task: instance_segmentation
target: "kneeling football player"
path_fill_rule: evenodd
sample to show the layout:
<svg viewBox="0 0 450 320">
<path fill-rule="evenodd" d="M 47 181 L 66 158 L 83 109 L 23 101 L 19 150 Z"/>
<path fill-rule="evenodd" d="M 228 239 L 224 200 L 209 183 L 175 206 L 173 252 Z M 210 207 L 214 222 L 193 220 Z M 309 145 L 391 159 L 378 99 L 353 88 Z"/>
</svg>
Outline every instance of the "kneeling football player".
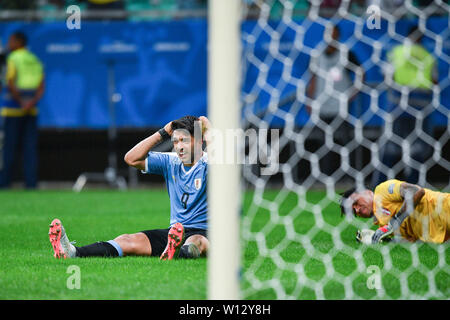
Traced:
<svg viewBox="0 0 450 320">
<path fill-rule="evenodd" d="M 170 199 L 170 227 L 166 229 L 158 229 L 148 230 L 132 234 L 123 234 L 112 240 L 99 242 L 81 247 L 75 247 L 69 240 L 60 219 L 54 219 L 50 225 L 49 236 L 55 258 L 94 257 L 111 257 L 131 255 L 148 256 L 159 256 L 161 260 L 170 260 L 174 258 L 196 258 L 207 254 L 209 243 L 207 236 L 207 154 L 202 150 L 203 140 L 203 135 L 209 127 L 209 120 L 205 117 L 186 116 L 169 123 L 157 132 L 138 143 L 125 156 L 125 162 L 129 165 L 149 174 L 159 174 L 164 176 Z M 163 153 L 150 151 L 154 146 L 168 139 L 172 139 L 175 152 L 171 153 Z"/>
</svg>

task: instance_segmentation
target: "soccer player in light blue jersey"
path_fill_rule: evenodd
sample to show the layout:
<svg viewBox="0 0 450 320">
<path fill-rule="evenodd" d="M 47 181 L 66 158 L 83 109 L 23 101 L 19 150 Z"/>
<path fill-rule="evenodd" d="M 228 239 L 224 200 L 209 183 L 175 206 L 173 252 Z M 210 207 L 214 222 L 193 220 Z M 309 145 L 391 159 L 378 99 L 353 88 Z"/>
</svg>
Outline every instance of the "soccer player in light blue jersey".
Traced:
<svg viewBox="0 0 450 320">
<path fill-rule="evenodd" d="M 166 229 L 158 229 L 148 230 L 132 234 L 123 234 L 110 241 L 100 242 L 81 247 L 76 247 L 70 243 L 60 220 L 55 218 L 50 225 L 49 237 L 56 258 L 65 258 L 99 256 L 124 256 L 129 255 L 152 256 L 158 256 L 163 260 L 169 260 L 175 258 L 195 258 L 206 255 L 209 244 L 207 237 L 207 192 L 206 188 L 208 165 L 207 155 L 203 150 L 203 136 L 210 127 L 209 120 L 205 117 L 186 116 L 169 123 L 157 132 L 138 143 L 125 156 L 125 162 L 147 174 L 161 174 L 165 179 L 170 201 L 170 227 Z M 164 153 L 151 151 L 156 145 L 167 139 L 172 139 L 175 153 Z"/>
</svg>

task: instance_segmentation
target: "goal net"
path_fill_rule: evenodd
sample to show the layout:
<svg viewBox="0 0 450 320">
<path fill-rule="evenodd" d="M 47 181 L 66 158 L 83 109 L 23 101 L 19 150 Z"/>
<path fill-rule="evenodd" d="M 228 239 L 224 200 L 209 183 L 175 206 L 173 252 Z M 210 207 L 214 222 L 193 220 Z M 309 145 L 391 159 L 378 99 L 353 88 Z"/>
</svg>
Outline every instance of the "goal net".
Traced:
<svg viewBox="0 0 450 320">
<path fill-rule="evenodd" d="M 351 187 L 372 189 L 386 179 L 398 179 L 438 191 L 450 192 L 450 86 L 449 73 L 450 57 L 449 4 L 445 1 L 345 1 L 244 0 L 242 4 L 243 14 L 241 33 L 242 47 L 242 129 L 246 130 L 245 160 L 242 166 L 243 197 L 240 230 L 241 261 L 240 298 L 248 299 L 450 299 L 449 274 L 450 249 L 447 243 L 404 242 L 398 235 L 391 242 L 366 246 L 356 241 L 357 230 L 377 228 L 371 219 L 354 218 L 352 214 L 341 215 L 339 194 Z M 249 142 L 249 129 L 258 133 L 258 156 L 254 155 L 255 145 Z"/>
</svg>

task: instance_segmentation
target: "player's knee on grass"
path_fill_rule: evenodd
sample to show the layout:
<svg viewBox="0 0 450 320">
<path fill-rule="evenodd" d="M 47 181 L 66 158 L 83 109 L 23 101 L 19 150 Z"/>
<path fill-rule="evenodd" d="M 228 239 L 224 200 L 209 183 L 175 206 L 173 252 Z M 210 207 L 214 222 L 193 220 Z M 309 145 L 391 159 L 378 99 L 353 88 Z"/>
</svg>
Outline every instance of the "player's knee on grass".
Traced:
<svg viewBox="0 0 450 320">
<path fill-rule="evenodd" d="M 116 241 L 122 249 L 124 255 L 151 255 L 151 248 L 150 243 L 146 235 L 141 233 L 137 233 L 135 234 L 125 234 L 121 235 L 114 239 L 115 243 Z"/>
<path fill-rule="evenodd" d="M 199 249 L 202 256 L 206 255 L 207 251 L 208 251 L 209 243 L 208 239 L 202 235 L 192 235 L 185 241 L 185 245 L 186 244 L 194 243 Z"/>
</svg>

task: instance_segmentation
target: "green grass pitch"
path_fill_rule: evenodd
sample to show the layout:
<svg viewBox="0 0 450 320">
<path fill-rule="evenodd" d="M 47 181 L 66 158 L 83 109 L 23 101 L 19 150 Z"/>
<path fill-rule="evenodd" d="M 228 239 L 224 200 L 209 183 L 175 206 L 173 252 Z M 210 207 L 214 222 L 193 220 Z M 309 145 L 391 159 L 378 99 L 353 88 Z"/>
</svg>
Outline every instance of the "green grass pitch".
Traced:
<svg viewBox="0 0 450 320">
<path fill-rule="evenodd" d="M 48 225 L 54 217 L 60 218 L 71 241 L 75 240 L 78 246 L 112 239 L 123 233 L 134 233 L 142 230 L 167 227 L 169 219 L 169 200 L 166 190 L 151 189 L 122 192 L 97 190 L 84 191 L 78 194 L 70 191 L 0 191 L 0 289 L 0 299 L 207 299 L 207 262 L 205 258 L 194 260 L 178 260 L 162 262 L 157 258 L 139 257 L 113 258 L 93 258 L 58 260 L 54 259 L 48 237 Z M 448 271 L 450 260 L 450 248 L 445 244 L 445 265 L 438 265 L 436 245 L 421 245 L 419 252 L 419 261 L 425 267 L 410 273 L 407 279 L 409 290 L 418 296 L 429 290 L 424 270 L 435 270 L 434 285 L 439 293 L 438 298 L 450 298 L 450 277 Z M 355 228 L 351 226 L 342 230 L 342 240 L 349 249 L 333 257 L 333 267 L 338 274 L 345 276 L 357 271 L 357 262 L 351 253 L 360 249 L 366 265 L 377 265 L 382 269 L 384 261 L 379 249 L 358 246 L 354 240 Z M 389 244 L 394 269 L 382 275 L 382 284 L 388 298 L 401 299 L 409 298 L 402 290 L 397 274 L 405 270 L 411 271 L 412 258 L 406 247 Z M 313 281 L 319 281 L 325 276 L 325 265 L 299 243 L 292 241 L 280 254 L 287 263 L 304 263 L 305 274 Z M 300 235 L 306 233 L 314 224 L 314 216 L 308 212 L 301 212 L 293 222 L 295 231 Z M 371 299 L 375 293 L 365 285 L 368 274 L 360 273 L 351 285 L 361 299 Z M 312 241 L 315 250 L 326 253 L 333 248 L 333 240 L 327 232 L 319 232 Z M 341 299 L 345 296 L 343 285 L 337 281 L 330 280 L 324 286 L 325 299 Z M 262 281 L 269 279 L 277 272 L 276 264 L 267 258 L 255 272 L 255 277 Z M 242 250 L 244 272 L 258 256 L 257 243 L 250 242 L 245 244 Z M 295 292 L 297 281 L 295 272 L 283 271 L 280 275 L 280 283 L 287 294 Z M 286 232 L 282 226 L 276 227 L 266 237 L 267 247 L 274 248 L 285 238 Z M 341 220 L 337 206 L 331 205 L 323 211 L 324 220 L 331 225 L 337 225 Z M 289 195 L 280 206 L 280 215 L 287 214 L 295 208 L 298 200 L 295 195 Z M 252 231 L 261 230 L 269 221 L 268 212 L 261 210 L 252 224 Z M 262 289 L 244 298 L 253 299 L 273 299 L 277 296 L 273 290 Z M 74 264 L 80 270 L 80 289 L 71 289 L 69 284 L 72 274 L 69 270 Z M 297 299 L 315 299 L 314 289 L 305 286 L 298 295 Z M 310 192 L 307 196 L 309 202 L 313 203 L 324 197 L 324 192 Z M 249 205 L 252 193 L 248 193 L 244 203 L 244 213 Z M 272 200 L 278 191 L 269 192 L 264 196 Z M 243 280 L 242 289 L 248 288 L 250 284 Z"/>
</svg>

